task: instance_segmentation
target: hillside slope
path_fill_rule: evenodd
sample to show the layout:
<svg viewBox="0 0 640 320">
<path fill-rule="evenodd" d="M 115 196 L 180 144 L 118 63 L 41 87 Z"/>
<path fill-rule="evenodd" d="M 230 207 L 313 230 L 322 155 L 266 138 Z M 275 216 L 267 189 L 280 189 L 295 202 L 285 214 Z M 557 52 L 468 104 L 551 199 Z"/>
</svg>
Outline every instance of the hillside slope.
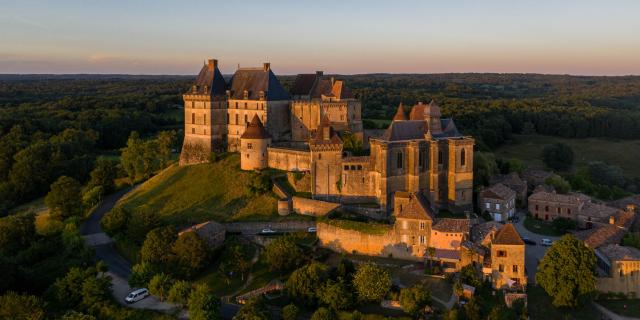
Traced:
<svg viewBox="0 0 640 320">
<path fill-rule="evenodd" d="M 277 199 L 270 193 L 254 196 L 246 194 L 246 186 L 251 179 L 252 173 L 239 170 L 239 154 L 232 154 L 213 164 L 204 164 L 181 167 L 173 165 L 142 184 L 120 201 L 119 205 L 133 212 L 140 206 L 148 206 L 153 210 L 159 213 L 164 223 L 176 225 L 184 225 L 201 222 L 206 220 L 225 221 L 252 220 L 270 220 L 278 217 L 277 212 Z"/>
</svg>

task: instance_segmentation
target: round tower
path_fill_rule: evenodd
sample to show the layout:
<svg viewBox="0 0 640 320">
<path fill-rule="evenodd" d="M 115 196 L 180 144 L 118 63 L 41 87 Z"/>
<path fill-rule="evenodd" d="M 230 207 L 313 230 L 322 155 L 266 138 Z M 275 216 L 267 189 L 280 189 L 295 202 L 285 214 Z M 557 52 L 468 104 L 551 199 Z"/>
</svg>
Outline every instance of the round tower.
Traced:
<svg viewBox="0 0 640 320">
<path fill-rule="evenodd" d="M 267 148 L 270 146 L 271 141 L 271 137 L 265 129 L 262 123 L 257 115 L 255 115 L 251 121 L 240 138 L 241 168 L 243 170 L 253 170 L 266 168 L 268 164 Z"/>
</svg>

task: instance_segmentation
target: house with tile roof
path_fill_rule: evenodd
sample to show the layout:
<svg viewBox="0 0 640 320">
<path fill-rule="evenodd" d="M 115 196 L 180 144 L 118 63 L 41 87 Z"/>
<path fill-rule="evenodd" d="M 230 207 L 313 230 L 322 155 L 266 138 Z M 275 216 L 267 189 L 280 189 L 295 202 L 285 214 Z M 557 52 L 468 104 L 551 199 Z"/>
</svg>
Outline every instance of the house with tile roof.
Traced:
<svg viewBox="0 0 640 320">
<path fill-rule="evenodd" d="M 508 187 L 500 183 L 498 183 L 481 190 L 478 195 L 478 208 L 484 212 L 488 212 L 495 221 L 504 221 L 510 219 L 515 215 L 516 205 L 516 192 Z"/>
<path fill-rule="evenodd" d="M 525 268 L 525 244 L 513 224 L 509 223 L 503 226 L 496 234 L 491 244 L 490 269 L 491 271 L 490 275 L 494 288 L 513 287 L 526 287 L 527 281 L 527 276 Z"/>
<path fill-rule="evenodd" d="M 527 203 L 527 194 L 529 189 L 528 186 L 527 181 L 523 180 L 517 172 L 512 172 L 505 175 L 498 175 L 491 178 L 491 184 L 500 183 L 508 187 L 512 190 L 516 192 L 516 206 L 521 208 L 526 207 Z"/>
</svg>

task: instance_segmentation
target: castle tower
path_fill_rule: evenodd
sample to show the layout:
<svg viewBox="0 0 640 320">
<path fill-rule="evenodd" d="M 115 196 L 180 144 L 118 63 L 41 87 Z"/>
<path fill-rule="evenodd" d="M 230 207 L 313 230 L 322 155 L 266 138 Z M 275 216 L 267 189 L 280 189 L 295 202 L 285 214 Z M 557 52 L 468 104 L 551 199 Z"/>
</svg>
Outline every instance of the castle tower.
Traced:
<svg viewBox="0 0 640 320">
<path fill-rule="evenodd" d="M 223 150 L 226 142 L 226 83 L 218 68 L 218 60 L 210 59 L 205 63 L 190 90 L 183 95 L 184 105 L 184 120 L 185 136 L 179 164 L 183 165 L 207 162 L 211 152 Z"/>
<path fill-rule="evenodd" d="M 243 170 L 253 170 L 266 168 L 268 164 L 267 148 L 270 146 L 271 141 L 271 137 L 265 129 L 258 115 L 255 115 L 251 121 L 247 126 L 240 138 L 241 168 Z"/>
<path fill-rule="evenodd" d="M 330 200 L 336 200 L 340 195 L 342 187 L 341 174 L 341 169 L 343 142 L 331 126 L 328 116 L 325 114 L 314 136 L 309 142 L 311 154 L 312 193 L 315 198 Z"/>
<path fill-rule="evenodd" d="M 401 102 L 398 107 L 397 111 L 393 118 L 393 121 L 401 121 L 408 120 L 407 116 L 404 109 L 402 102 Z"/>
</svg>

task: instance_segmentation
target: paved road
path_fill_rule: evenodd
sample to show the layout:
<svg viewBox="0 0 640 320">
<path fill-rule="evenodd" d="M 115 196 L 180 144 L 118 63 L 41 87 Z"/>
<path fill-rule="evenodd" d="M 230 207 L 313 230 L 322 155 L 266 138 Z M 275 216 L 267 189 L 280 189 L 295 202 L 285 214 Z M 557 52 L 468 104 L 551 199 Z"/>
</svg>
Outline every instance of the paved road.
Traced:
<svg viewBox="0 0 640 320">
<path fill-rule="evenodd" d="M 528 282 L 531 284 L 535 283 L 535 275 L 538 263 L 543 257 L 549 247 L 540 245 L 541 239 L 545 238 L 553 241 L 559 239 L 559 237 L 541 235 L 531 232 L 525 228 L 523 224 L 526 216 L 526 211 L 520 211 L 516 214 L 520 217 L 519 222 L 515 224 L 515 226 L 521 237 L 530 239 L 536 242 L 536 245 L 526 245 L 525 254 L 525 264 L 528 276 Z"/>
<path fill-rule="evenodd" d="M 151 296 L 133 304 L 125 304 L 123 298 L 133 289 L 129 287 L 127 280 L 131 272 L 131 265 L 125 258 L 120 255 L 113 245 L 113 241 L 101 230 L 100 221 L 103 216 L 113 208 L 120 198 L 122 198 L 131 188 L 127 188 L 105 197 L 98 207 L 92 212 L 90 216 L 82 225 L 80 231 L 87 245 L 94 247 L 96 254 L 96 258 L 103 261 L 107 264 L 112 281 L 114 298 L 120 303 L 128 307 L 139 309 L 150 309 L 164 312 L 168 312 L 176 308 L 175 305 L 161 301 L 155 297 Z M 238 312 L 240 306 L 234 304 L 222 303 L 220 310 L 223 319 L 232 319 L 234 315 Z M 182 318 L 189 316 L 183 311 L 180 316 Z"/>
</svg>

